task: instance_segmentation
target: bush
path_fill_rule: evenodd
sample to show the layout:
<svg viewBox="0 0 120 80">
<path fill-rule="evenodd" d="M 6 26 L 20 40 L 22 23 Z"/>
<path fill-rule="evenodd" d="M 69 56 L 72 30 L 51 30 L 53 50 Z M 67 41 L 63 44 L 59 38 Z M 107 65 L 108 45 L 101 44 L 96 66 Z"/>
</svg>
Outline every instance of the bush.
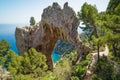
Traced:
<svg viewBox="0 0 120 80">
<path fill-rule="evenodd" d="M 113 80 L 120 80 L 120 73 L 118 73 L 116 74 L 113 75 Z"/>
<path fill-rule="evenodd" d="M 93 74 L 90 79 L 91 80 L 103 80 L 96 75 L 96 74 Z"/>
<path fill-rule="evenodd" d="M 75 75 L 79 77 L 81 77 L 82 73 L 83 75 L 86 70 L 86 67 L 84 66 L 79 65 L 75 65 L 73 68 L 74 72 Z"/>
<path fill-rule="evenodd" d="M 35 25 L 35 20 L 33 16 L 30 18 L 30 25 Z"/>
<path fill-rule="evenodd" d="M 87 66 L 92 56 L 93 55 L 89 54 L 86 56 L 86 59 L 82 61 L 78 64 L 73 66 L 73 71 L 72 75 L 78 77 L 80 79 L 81 79 L 83 74 L 86 72 L 87 68 Z"/>
<path fill-rule="evenodd" d="M 76 76 L 72 76 L 70 80 L 78 80 L 80 79 Z"/>
<path fill-rule="evenodd" d="M 56 65 L 54 69 L 53 70 L 54 75 L 56 75 L 56 79 L 59 80 L 69 80 L 71 75 L 71 64 L 68 59 L 64 58 L 62 58 Z"/>
<path fill-rule="evenodd" d="M 102 79 L 103 80 L 112 80 L 112 76 L 114 71 L 114 69 L 113 65 L 109 62 L 107 61 L 107 57 L 103 56 L 104 57 L 101 57 L 100 61 L 96 64 L 96 68 L 95 72 L 96 76 Z M 94 77 L 94 76 L 93 75 L 93 77 Z"/>
<path fill-rule="evenodd" d="M 18 77 L 16 78 L 20 78 L 22 75 L 26 75 L 24 76 L 28 75 L 32 77 L 33 78 L 37 78 L 43 76 L 45 76 L 48 69 L 48 67 L 46 63 L 46 59 L 47 60 L 45 55 L 41 54 L 43 53 L 38 52 L 33 48 L 30 49 L 26 52 L 25 52 L 23 56 L 13 55 L 11 59 L 12 60 L 10 64 L 9 65 L 8 69 L 11 73 L 11 75 L 16 76 Z"/>
</svg>

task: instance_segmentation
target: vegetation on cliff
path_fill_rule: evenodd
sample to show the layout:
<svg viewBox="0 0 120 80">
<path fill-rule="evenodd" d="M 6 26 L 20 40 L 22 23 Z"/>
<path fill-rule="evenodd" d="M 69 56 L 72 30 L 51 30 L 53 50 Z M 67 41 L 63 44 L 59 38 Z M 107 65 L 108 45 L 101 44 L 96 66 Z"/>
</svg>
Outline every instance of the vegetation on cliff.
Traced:
<svg viewBox="0 0 120 80">
<path fill-rule="evenodd" d="M 31 27 L 33 24 L 34 26 L 36 22 L 33 16 L 31 17 L 30 18 L 30 22 L 29 20 Z"/>
</svg>

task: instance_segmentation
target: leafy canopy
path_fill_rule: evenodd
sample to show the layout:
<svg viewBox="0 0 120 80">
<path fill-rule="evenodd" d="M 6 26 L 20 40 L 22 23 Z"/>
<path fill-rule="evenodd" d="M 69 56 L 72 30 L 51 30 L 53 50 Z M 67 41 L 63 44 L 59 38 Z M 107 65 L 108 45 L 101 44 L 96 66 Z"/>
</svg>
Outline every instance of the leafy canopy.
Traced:
<svg viewBox="0 0 120 80">
<path fill-rule="evenodd" d="M 26 52 L 25 52 L 23 56 L 20 56 L 16 55 L 12 56 L 12 61 L 9 65 L 8 70 L 15 76 L 22 74 L 23 75 L 27 75 L 25 74 L 33 75 L 31 76 L 36 78 L 39 77 L 44 76 L 46 71 L 47 71 L 48 67 L 46 63 L 46 56 L 39 52 L 38 52 L 33 48 L 30 49 Z"/>
<path fill-rule="evenodd" d="M 83 21 L 83 25 L 84 23 L 86 27 L 90 27 L 90 25 L 93 26 L 91 25 L 95 25 L 98 13 L 97 9 L 93 6 L 89 4 L 85 3 L 84 3 L 82 7 L 80 12 L 78 12 L 78 15 L 79 19 Z"/>
<path fill-rule="evenodd" d="M 4 56 L 9 49 L 10 48 L 10 44 L 5 40 L 1 40 L 0 43 L 0 55 Z"/>
</svg>

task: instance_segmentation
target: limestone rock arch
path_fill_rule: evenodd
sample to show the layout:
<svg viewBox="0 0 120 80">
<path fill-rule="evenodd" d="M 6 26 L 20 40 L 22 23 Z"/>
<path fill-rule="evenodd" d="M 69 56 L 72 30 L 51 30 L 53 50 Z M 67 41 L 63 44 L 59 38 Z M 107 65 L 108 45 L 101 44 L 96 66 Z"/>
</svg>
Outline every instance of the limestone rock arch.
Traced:
<svg viewBox="0 0 120 80">
<path fill-rule="evenodd" d="M 47 58 L 47 63 L 49 67 L 49 69 L 51 69 L 53 68 L 53 64 L 51 56 L 52 52 L 57 41 L 58 40 L 64 40 L 69 42 L 74 45 L 80 55 L 81 53 L 82 55 L 84 46 L 83 46 L 78 34 L 77 29 L 79 25 L 79 21 L 74 11 L 71 7 L 68 6 L 68 3 L 65 3 L 63 9 L 61 9 L 61 8 L 57 3 L 53 3 L 53 5 L 46 8 L 43 11 L 42 17 L 40 22 L 33 26 L 27 26 L 23 28 L 16 28 L 15 37 L 16 35 L 16 42 L 18 49 L 20 55 L 23 55 L 24 52 L 28 50 L 28 49 L 32 47 L 36 48 L 36 50 L 41 52 L 45 54 Z"/>
</svg>

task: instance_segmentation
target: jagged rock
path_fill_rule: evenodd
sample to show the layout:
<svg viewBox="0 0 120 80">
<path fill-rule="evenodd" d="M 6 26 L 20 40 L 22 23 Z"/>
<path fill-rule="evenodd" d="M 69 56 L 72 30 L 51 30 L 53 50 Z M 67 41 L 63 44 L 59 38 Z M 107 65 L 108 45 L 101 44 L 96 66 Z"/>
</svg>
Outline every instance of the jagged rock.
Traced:
<svg viewBox="0 0 120 80">
<path fill-rule="evenodd" d="M 41 52 L 45 54 L 47 58 L 47 63 L 49 67 L 49 69 L 51 69 L 53 68 L 53 64 L 51 56 L 53 50 L 56 42 L 58 41 L 56 40 L 64 40 L 69 42 L 74 45 L 79 53 L 80 54 L 82 54 L 85 47 L 83 46 L 78 34 L 77 30 L 79 23 L 79 22 L 78 18 L 77 18 L 75 13 L 72 8 L 68 6 L 68 3 L 65 3 L 64 6 L 63 10 L 57 3 L 53 3 L 53 5 L 46 8 L 45 8 L 43 12 L 41 21 L 37 24 L 33 26 L 21 28 L 16 28 L 15 37 L 16 35 L 16 42 L 20 56 L 21 54 L 22 56 L 24 52 L 28 50 L 28 49 L 32 47 L 36 48 L 36 50 Z"/>
</svg>

